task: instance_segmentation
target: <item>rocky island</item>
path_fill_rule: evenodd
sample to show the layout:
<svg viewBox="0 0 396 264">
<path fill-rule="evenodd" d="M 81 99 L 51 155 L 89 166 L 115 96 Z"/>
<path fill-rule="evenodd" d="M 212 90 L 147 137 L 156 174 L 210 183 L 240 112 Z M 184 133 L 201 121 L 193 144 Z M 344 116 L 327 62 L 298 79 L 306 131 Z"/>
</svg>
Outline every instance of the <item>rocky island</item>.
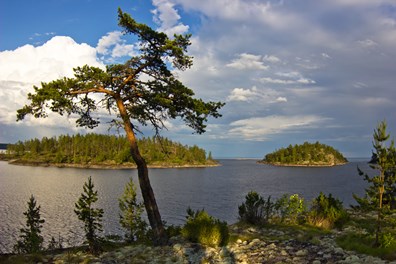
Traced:
<svg viewBox="0 0 396 264">
<path fill-rule="evenodd" d="M 287 148 L 282 148 L 266 155 L 263 160 L 258 162 L 261 163 L 279 166 L 295 166 L 314 167 L 343 165 L 349 161 L 338 151 L 332 147 L 318 142 L 312 143 L 304 142 L 303 144 L 291 146 L 290 144 Z"/>
</svg>

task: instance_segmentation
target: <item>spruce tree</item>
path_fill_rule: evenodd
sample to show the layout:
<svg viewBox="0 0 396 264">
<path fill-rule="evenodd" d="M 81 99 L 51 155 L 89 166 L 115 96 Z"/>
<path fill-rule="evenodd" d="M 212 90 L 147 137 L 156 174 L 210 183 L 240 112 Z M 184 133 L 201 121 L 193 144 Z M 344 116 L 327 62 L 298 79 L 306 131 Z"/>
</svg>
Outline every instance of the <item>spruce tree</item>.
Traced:
<svg viewBox="0 0 396 264">
<path fill-rule="evenodd" d="M 137 201 L 136 187 L 131 178 L 125 187 L 124 192 L 119 199 L 119 207 L 121 211 L 120 218 L 120 224 L 127 232 L 125 236 L 127 241 L 131 242 L 137 240 L 142 239 L 146 233 L 147 223 L 141 218 L 144 208 L 144 204 Z"/>
<path fill-rule="evenodd" d="M 369 163 L 371 168 L 380 173 L 372 177 L 358 168 L 359 175 L 364 176 L 364 180 L 369 183 L 364 197 L 359 197 L 353 193 L 354 198 L 359 204 L 358 208 L 368 210 L 373 210 L 377 211 L 377 215 L 375 237 L 375 245 L 380 246 L 379 240 L 381 233 L 383 217 L 385 212 L 391 209 L 390 204 L 395 201 L 396 181 L 395 170 L 396 166 L 394 141 L 392 140 L 389 146 L 385 145 L 390 136 L 386 130 L 388 124 L 384 121 L 380 122 L 373 134 L 374 139 L 373 144 L 374 150 L 371 161 Z"/>
<path fill-rule="evenodd" d="M 40 235 L 41 231 L 42 225 L 45 221 L 44 219 L 41 219 L 40 212 L 40 206 L 37 206 L 36 201 L 32 194 L 28 202 L 28 210 L 23 213 L 26 217 L 26 227 L 19 230 L 21 231 L 20 239 L 14 246 L 14 250 L 18 253 L 35 253 L 39 252 L 43 249 L 42 245 L 44 240 L 42 236 Z"/>
<path fill-rule="evenodd" d="M 84 228 L 86 239 L 88 243 L 90 253 L 96 254 L 100 249 L 99 245 L 99 241 L 98 232 L 102 232 L 102 225 L 103 209 L 94 208 L 94 204 L 98 199 L 98 195 L 97 191 L 94 191 L 94 185 L 92 181 L 91 177 L 89 177 L 87 182 L 85 182 L 83 188 L 84 192 L 83 192 L 75 205 L 75 209 L 74 211 L 77 215 L 79 220 L 84 221 Z"/>
</svg>

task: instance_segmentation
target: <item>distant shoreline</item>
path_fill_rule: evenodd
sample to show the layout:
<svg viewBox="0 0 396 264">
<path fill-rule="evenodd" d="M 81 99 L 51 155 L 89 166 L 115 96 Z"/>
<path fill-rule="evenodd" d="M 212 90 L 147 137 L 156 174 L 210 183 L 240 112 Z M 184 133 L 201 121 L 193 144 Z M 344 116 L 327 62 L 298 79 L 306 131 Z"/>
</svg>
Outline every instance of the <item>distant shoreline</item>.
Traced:
<svg viewBox="0 0 396 264">
<path fill-rule="evenodd" d="M 343 163 L 323 164 L 288 164 L 276 163 L 272 163 L 263 161 L 259 161 L 256 163 L 269 165 L 273 166 L 284 167 L 328 167 L 341 166 L 347 164 L 348 162 Z"/>
<path fill-rule="evenodd" d="M 137 167 L 136 165 L 131 163 L 125 164 L 82 164 L 60 163 L 36 162 L 35 161 L 13 160 L 9 160 L 8 163 L 12 165 L 26 166 L 39 167 L 46 167 L 69 168 L 93 169 L 136 169 Z M 219 163 L 214 163 L 212 164 L 185 164 L 181 165 L 175 164 L 157 164 L 147 165 L 148 168 L 160 169 L 173 168 L 195 168 L 216 167 L 222 165 Z"/>
</svg>

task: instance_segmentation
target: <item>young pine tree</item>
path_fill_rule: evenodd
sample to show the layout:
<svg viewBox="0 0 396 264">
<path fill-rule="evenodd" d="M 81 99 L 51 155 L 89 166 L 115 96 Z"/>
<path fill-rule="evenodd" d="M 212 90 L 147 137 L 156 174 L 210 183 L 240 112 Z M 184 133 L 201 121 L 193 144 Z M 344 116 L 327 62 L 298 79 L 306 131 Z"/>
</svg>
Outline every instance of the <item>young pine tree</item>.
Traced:
<svg viewBox="0 0 396 264">
<path fill-rule="evenodd" d="M 97 191 L 94 191 L 94 185 L 92 181 L 91 177 L 89 177 L 87 182 L 85 182 L 83 188 L 84 192 L 83 192 L 75 205 L 76 210 L 74 210 L 78 217 L 78 219 L 84 222 L 84 229 L 87 242 L 88 242 L 89 250 L 91 253 L 96 254 L 99 250 L 99 238 L 97 233 L 102 231 L 102 225 L 103 209 L 95 208 L 93 207 L 95 202 L 98 200 L 98 195 Z"/>
<path fill-rule="evenodd" d="M 354 194 L 353 197 L 358 202 L 360 209 L 373 210 L 377 210 L 377 218 L 375 238 L 375 245 L 380 247 L 379 239 L 381 234 L 383 217 L 385 211 L 390 209 L 390 205 L 395 199 L 394 195 L 396 188 L 396 182 L 395 169 L 396 167 L 395 152 L 396 154 L 393 139 L 388 147 L 386 143 L 390 136 L 386 131 L 387 125 L 385 121 L 383 121 L 377 126 L 373 136 L 374 139 L 373 144 L 375 151 L 370 162 L 370 167 L 380 173 L 372 177 L 358 168 L 359 174 L 365 177 L 363 179 L 369 183 L 365 196 L 362 198 Z"/>
<path fill-rule="evenodd" d="M 135 241 L 144 238 L 145 234 L 146 234 L 147 224 L 141 217 L 144 209 L 144 204 L 137 201 L 136 187 L 131 178 L 125 187 L 124 192 L 119 199 L 119 207 L 121 211 L 120 218 L 120 224 L 127 232 L 125 236 L 128 242 Z"/>
<path fill-rule="evenodd" d="M 35 253 L 39 252 L 43 249 L 42 245 L 44 240 L 42 236 L 40 235 L 41 231 L 42 225 L 45 221 L 44 219 L 41 219 L 40 212 L 40 206 L 37 206 L 36 201 L 32 194 L 28 202 L 28 210 L 23 213 L 26 217 L 26 227 L 19 230 L 21 231 L 20 239 L 14 246 L 14 250 L 18 253 Z"/>
</svg>

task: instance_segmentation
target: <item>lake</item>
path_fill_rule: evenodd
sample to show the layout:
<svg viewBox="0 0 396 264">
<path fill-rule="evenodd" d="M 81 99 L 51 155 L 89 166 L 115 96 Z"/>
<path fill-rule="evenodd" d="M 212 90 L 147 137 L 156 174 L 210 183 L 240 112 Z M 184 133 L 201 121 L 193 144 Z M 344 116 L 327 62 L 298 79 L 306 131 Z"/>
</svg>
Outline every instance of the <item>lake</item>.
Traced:
<svg viewBox="0 0 396 264">
<path fill-rule="evenodd" d="M 345 207 L 355 203 L 352 197 L 352 192 L 363 196 L 366 183 L 357 172 L 357 166 L 368 172 L 373 172 L 363 159 L 356 159 L 343 166 L 315 168 L 293 167 L 278 167 L 256 163 L 256 160 L 220 160 L 221 166 L 204 168 L 162 169 L 149 169 L 150 177 L 162 218 L 169 224 L 183 224 L 185 220 L 186 210 L 189 205 L 194 210 L 204 208 L 209 214 L 233 224 L 238 218 L 238 207 L 244 200 L 245 195 L 252 190 L 256 191 L 266 199 L 270 194 L 274 198 L 280 198 L 284 193 L 292 194 L 297 193 L 304 197 L 306 201 L 310 201 L 322 191 L 326 194 L 331 193 L 335 197 L 343 201 Z M 105 234 L 123 234 L 118 222 L 119 218 L 118 199 L 122 193 L 127 182 L 131 176 L 138 187 L 136 170 L 108 170 L 21 166 L 11 165 L 1 160 L 0 165 L 0 253 L 10 252 L 19 236 L 19 229 L 23 227 L 26 221 L 23 214 L 27 209 L 27 201 L 32 193 L 41 207 L 41 214 L 45 221 L 42 230 L 46 243 L 50 242 L 51 236 L 62 238 L 64 246 L 75 246 L 81 244 L 83 237 L 82 223 L 78 220 L 74 212 L 74 205 L 82 192 L 82 186 L 90 175 L 100 196 L 96 206 L 104 209 L 104 228 Z"/>
</svg>

